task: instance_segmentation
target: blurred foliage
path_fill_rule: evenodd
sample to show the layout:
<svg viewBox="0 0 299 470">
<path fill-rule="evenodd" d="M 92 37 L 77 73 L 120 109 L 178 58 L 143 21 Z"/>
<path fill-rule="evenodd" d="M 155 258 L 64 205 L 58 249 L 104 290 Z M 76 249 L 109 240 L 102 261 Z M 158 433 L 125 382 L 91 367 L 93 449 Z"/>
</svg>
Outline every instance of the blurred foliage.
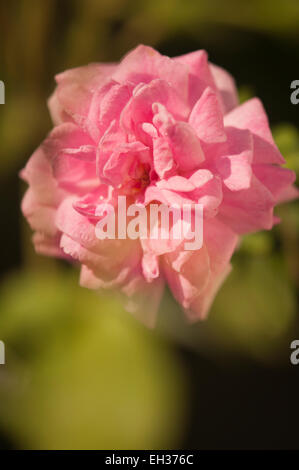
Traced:
<svg viewBox="0 0 299 470">
<path fill-rule="evenodd" d="M 252 86 L 246 85 L 242 85 L 244 86 L 239 87 L 238 92 L 239 98 L 239 102 L 242 103 L 243 103 L 251 98 L 255 96 L 255 93 Z"/>
<path fill-rule="evenodd" d="M 13 435 L 21 448 L 48 449 L 91 449 L 168 448 L 177 445 L 184 429 L 184 417 L 187 411 L 186 397 L 187 381 L 179 361 L 172 348 L 164 344 L 122 310 L 118 302 L 110 297 L 100 297 L 92 292 L 78 287 L 73 275 L 59 270 L 54 274 L 17 274 L 6 281 L 1 290 L 0 305 L 1 309 L 0 324 L 1 338 L 6 344 L 6 365 L 0 368 L 0 423 Z"/>
<path fill-rule="evenodd" d="M 286 160 L 288 168 L 291 168 L 299 177 L 299 132 L 297 128 L 293 125 L 288 123 L 283 123 L 273 128 L 273 135 L 276 142 L 282 154 Z"/>
</svg>

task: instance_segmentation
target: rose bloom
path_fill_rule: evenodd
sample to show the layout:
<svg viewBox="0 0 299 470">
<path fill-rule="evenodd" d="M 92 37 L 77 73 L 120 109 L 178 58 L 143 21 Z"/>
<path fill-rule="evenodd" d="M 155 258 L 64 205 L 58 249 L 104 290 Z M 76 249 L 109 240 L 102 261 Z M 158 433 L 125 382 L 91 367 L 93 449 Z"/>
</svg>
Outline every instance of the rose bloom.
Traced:
<svg viewBox="0 0 299 470">
<path fill-rule="evenodd" d="M 117 288 L 125 300 L 126 308 L 148 325 L 153 325 L 165 283 L 169 285 L 174 296 L 184 309 L 189 319 L 196 320 L 205 317 L 216 293 L 231 269 L 230 260 L 242 234 L 270 228 L 279 221 L 273 216 L 273 208 L 277 203 L 296 197 L 296 190 L 292 185 L 295 179 L 294 172 L 282 167 L 285 162 L 273 140 L 264 107 L 256 97 L 239 106 L 234 80 L 228 72 L 208 62 L 207 53 L 202 50 L 174 58 L 163 56 L 152 48 L 140 45 L 116 64 L 96 63 L 66 71 L 56 76 L 57 87 L 48 102 L 54 128 L 29 160 L 20 176 L 30 185 L 22 201 L 22 210 L 34 231 L 33 242 L 38 253 L 75 260 L 81 264 L 80 284 L 90 289 Z M 126 195 L 128 203 L 140 202 L 148 208 L 151 204 L 163 203 L 168 205 L 203 204 L 203 246 L 196 251 L 184 250 L 184 240 L 98 239 L 95 234 L 97 205 L 104 202 L 116 206 L 118 195 Z"/>
</svg>

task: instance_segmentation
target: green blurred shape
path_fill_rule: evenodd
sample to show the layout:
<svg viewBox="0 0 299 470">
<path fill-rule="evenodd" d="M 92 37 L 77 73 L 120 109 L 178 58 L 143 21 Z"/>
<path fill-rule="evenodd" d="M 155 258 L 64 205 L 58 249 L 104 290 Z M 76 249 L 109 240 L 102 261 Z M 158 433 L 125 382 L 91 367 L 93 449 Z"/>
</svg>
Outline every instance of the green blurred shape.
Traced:
<svg viewBox="0 0 299 470">
<path fill-rule="evenodd" d="M 254 255 L 263 255 L 272 253 L 274 243 L 273 234 L 270 232 L 262 231 L 264 232 L 260 232 L 244 236 L 241 243 L 240 250 L 241 254 L 243 252 Z"/>
<path fill-rule="evenodd" d="M 32 142 L 39 142 L 47 114 L 46 104 L 41 102 L 36 94 L 20 94 L 15 93 L 15 95 L 6 97 L 6 104 L 1 107 L 0 126 L 0 133 L 2 157 L 0 161 L 0 174 L 6 175 L 10 171 L 15 171 L 20 159 L 29 158 L 32 151 Z"/>
<path fill-rule="evenodd" d="M 297 128 L 293 125 L 289 123 L 281 123 L 273 128 L 273 134 L 275 141 L 279 148 L 282 154 L 286 160 L 288 168 L 293 169 L 296 173 L 298 177 L 299 174 L 299 132 Z"/>
<path fill-rule="evenodd" d="M 154 449 L 174 447 L 178 445 L 183 431 L 187 397 L 186 380 L 180 362 L 172 349 L 122 310 L 118 301 L 110 296 L 101 296 L 77 286 L 72 275 L 60 272 L 55 275 L 44 274 L 34 275 L 27 272 L 17 275 L 6 282 L 1 291 L 0 337 L 6 343 L 6 365 L 0 369 L 0 424 L 18 443 L 20 448 L 49 449 Z"/>
<path fill-rule="evenodd" d="M 248 100 L 255 96 L 255 92 L 253 87 L 248 85 L 244 85 L 239 87 L 238 92 L 240 104 L 243 103 Z"/>
</svg>

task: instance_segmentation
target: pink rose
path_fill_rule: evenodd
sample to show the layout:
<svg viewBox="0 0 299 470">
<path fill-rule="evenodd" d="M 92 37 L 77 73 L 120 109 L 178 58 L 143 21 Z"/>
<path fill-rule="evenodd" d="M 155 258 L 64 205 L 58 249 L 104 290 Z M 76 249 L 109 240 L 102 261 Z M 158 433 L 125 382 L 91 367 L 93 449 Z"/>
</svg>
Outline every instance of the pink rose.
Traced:
<svg viewBox="0 0 299 470">
<path fill-rule="evenodd" d="M 30 159 L 20 176 L 30 184 L 22 203 L 23 212 L 35 232 L 33 239 L 36 251 L 47 255 L 67 257 L 81 263 L 81 285 L 92 289 L 117 288 L 126 296 L 128 309 L 149 325 L 153 324 L 165 281 L 192 321 L 205 317 L 217 291 L 231 269 L 230 260 L 241 234 L 271 228 L 277 221 L 273 215 L 273 208 L 277 203 L 296 196 L 296 190 L 291 186 L 295 179 L 293 172 L 280 166 L 285 162 L 273 140 L 265 111 L 261 102 L 256 97 L 239 106 L 234 80 L 226 71 L 208 62 L 206 51 L 202 50 L 171 59 L 146 46 L 138 46 L 118 64 L 93 64 L 67 71 L 56 76 L 57 88 L 49 100 L 50 111 L 55 127 Z M 128 201 L 142 203 L 149 207 L 153 202 L 174 205 L 201 203 L 204 209 L 203 247 L 195 251 L 185 251 L 183 243 L 155 240 L 110 239 L 100 240 L 94 235 L 97 221 L 96 208 L 102 201 L 117 206 L 117 195 L 125 195 Z"/>
</svg>

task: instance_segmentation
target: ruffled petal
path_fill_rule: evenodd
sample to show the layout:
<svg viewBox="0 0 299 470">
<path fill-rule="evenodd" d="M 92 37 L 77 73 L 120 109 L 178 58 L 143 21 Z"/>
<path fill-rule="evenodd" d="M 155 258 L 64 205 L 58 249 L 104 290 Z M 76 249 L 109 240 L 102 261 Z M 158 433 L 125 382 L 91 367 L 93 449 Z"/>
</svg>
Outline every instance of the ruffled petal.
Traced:
<svg viewBox="0 0 299 470">
<path fill-rule="evenodd" d="M 133 83 L 137 85 L 140 83 L 148 83 L 157 77 L 170 83 L 171 86 L 178 91 L 181 96 L 185 99 L 187 97 L 188 89 L 188 72 L 187 68 L 168 57 L 162 55 L 151 47 L 140 45 L 130 52 L 123 58 L 118 67 L 113 74 L 113 79 L 120 83 L 129 82 Z"/>
</svg>

